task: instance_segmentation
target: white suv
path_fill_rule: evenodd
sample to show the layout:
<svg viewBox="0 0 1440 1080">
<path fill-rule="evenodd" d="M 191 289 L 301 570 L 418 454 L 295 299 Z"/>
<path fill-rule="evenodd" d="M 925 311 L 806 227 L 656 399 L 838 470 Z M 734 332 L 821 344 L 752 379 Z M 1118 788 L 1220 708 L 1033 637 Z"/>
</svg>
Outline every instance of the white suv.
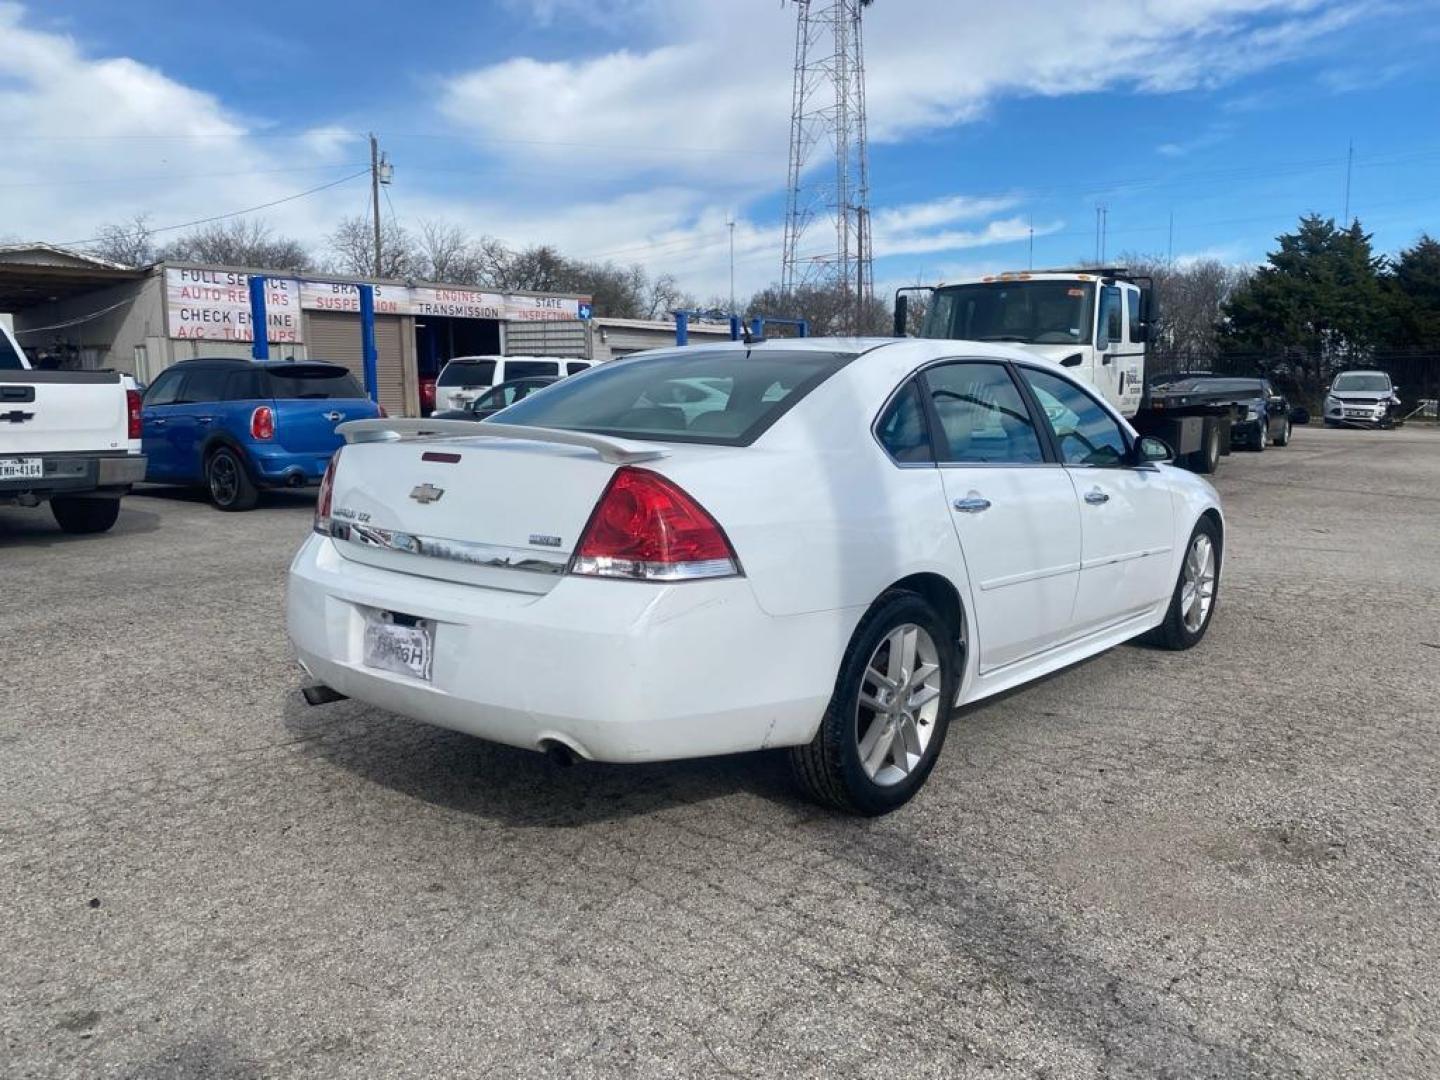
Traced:
<svg viewBox="0 0 1440 1080">
<path fill-rule="evenodd" d="M 490 387 L 512 379 L 552 376 L 563 377 L 581 372 L 593 365 L 591 361 L 581 359 L 526 356 L 486 356 L 456 357 L 448 362 L 440 372 L 436 384 L 436 410 L 468 408 L 471 402 Z"/>
</svg>

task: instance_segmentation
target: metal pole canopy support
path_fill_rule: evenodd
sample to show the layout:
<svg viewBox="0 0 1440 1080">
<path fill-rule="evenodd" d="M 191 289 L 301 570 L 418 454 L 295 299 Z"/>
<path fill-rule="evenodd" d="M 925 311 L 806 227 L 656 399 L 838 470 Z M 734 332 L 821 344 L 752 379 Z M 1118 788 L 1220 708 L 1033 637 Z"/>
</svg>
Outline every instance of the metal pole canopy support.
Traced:
<svg viewBox="0 0 1440 1080">
<path fill-rule="evenodd" d="M 367 284 L 358 285 L 359 298 L 363 365 L 366 395 L 379 404 L 377 367 L 378 359 L 375 332 L 374 286 Z"/>
<path fill-rule="evenodd" d="M 261 361 L 269 359 L 268 339 L 268 322 L 266 308 L 265 290 L 267 281 L 263 276 L 251 275 L 248 279 L 252 327 L 252 355 L 255 360 Z"/>
<path fill-rule="evenodd" d="M 688 345 L 688 334 L 689 312 L 684 310 L 678 310 L 673 312 L 676 322 L 676 346 L 684 346 Z"/>
</svg>

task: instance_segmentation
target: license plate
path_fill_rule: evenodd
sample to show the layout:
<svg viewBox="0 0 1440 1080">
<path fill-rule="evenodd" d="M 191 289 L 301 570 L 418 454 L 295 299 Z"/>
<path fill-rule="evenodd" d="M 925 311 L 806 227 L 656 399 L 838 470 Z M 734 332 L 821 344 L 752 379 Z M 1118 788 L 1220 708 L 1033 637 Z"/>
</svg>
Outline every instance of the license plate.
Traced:
<svg viewBox="0 0 1440 1080">
<path fill-rule="evenodd" d="M 1349 417 L 1364 418 L 1368 418 L 1373 414 L 1368 410 L 1355 410 L 1346 410 L 1345 415 Z"/>
<path fill-rule="evenodd" d="M 434 638 L 432 626 L 422 621 L 414 625 L 404 625 L 384 620 L 380 617 L 371 617 L 366 620 L 364 635 L 363 662 L 368 667 L 405 675 L 426 682 L 430 681 Z"/>
<path fill-rule="evenodd" d="M 0 480 L 23 479 L 38 479 L 43 478 L 43 459 L 37 458 L 0 458 Z"/>
</svg>

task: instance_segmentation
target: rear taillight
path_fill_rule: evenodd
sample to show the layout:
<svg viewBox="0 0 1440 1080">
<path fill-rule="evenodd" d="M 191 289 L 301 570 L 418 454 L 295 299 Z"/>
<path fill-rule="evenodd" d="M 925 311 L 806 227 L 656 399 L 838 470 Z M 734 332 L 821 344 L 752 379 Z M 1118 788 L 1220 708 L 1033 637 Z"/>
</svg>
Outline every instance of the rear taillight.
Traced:
<svg viewBox="0 0 1440 1080">
<path fill-rule="evenodd" d="M 259 406 L 253 410 L 250 421 L 250 433 L 252 438 L 259 440 L 268 440 L 274 437 L 275 431 L 275 417 L 274 410 L 269 406 Z"/>
<path fill-rule="evenodd" d="M 314 532 L 326 536 L 331 536 L 331 512 L 333 497 L 334 478 L 341 451 L 336 451 L 328 463 L 319 487 L 313 525 Z"/>
<path fill-rule="evenodd" d="M 136 440 L 142 438 L 141 403 L 141 396 L 138 390 L 132 389 L 126 389 L 127 407 L 127 439 Z"/>
<path fill-rule="evenodd" d="M 740 573 L 739 563 L 725 533 L 707 511 L 675 484 L 652 471 L 624 466 L 615 472 L 586 525 L 569 572 L 586 576 L 666 581 L 732 576 Z"/>
</svg>

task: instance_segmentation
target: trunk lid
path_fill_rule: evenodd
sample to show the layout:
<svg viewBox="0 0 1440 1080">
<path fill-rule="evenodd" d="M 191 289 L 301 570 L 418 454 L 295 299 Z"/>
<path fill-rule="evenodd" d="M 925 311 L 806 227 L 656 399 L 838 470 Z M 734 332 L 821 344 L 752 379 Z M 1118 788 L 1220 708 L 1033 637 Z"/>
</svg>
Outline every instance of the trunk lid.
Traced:
<svg viewBox="0 0 1440 1080">
<path fill-rule="evenodd" d="M 602 492 L 618 465 L 583 447 L 511 439 L 459 438 L 359 442 L 345 447 L 336 470 L 332 507 L 332 530 L 338 550 L 345 558 L 395 571 L 480 586 L 540 594 L 556 585 Z"/>
<path fill-rule="evenodd" d="M 378 407 L 368 399 L 275 399 L 272 404 L 276 414 L 275 441 L 291 453 L 324 456 L 331 454 L 343 444 L 344 438 L 336 433 L 337 426 L 346 421 L 378 417 Z"/>
<path fill-rule="evenodd" d="M 118 373 L 106 371 L 54 371 L 0 370 L 0 418 L 8 422 L 0 423 L 0 455 L 75 452 L 117 451 L 129 448 L 126 390 Z"/>
</svg>

